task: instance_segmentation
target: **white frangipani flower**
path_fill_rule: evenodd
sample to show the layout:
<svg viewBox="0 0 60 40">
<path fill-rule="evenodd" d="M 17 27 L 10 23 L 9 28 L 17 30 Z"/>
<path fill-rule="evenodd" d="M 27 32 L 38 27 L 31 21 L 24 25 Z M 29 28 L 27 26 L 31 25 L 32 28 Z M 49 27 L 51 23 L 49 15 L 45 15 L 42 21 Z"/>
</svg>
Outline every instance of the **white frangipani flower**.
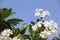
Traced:
<svg viewBox="0 0 60 40">
<path fill-rule="evenodd" d="M 45 17 L 49 17 L 50 15 L 49 11 L 47 10 L 48 11 L 43 11 L 42 13 Z"/>
<path fill-rule="evenodd" d="M 41 10 L 37 9 L 35 11 L 35 16 L 39 16 L 40 15 L 40 11 Z"/>
<path fill-rule="evenodd" d="M 47 34 L 48 36 L 52 34 L 50 31 L 47 31 Z"/>
<path fill-rule="evenodd" d="M 58 29 L 58 24 L 56 23 L 52 20 L 50 20 L 50 22 L 52 25 L 54 29 Z"/>
<path fill-rule="evenodd" d="M 35 13 L 35 16 L 39 16 L 40 14 L 39 10 L 38 12 Z"/>
<path fill-rule="evenodd" d="M 16 37 L 15 37 L 11 40 L 21 40 L 19 39 Z"/>
<path fill-rule="evenodd" d="M 41 13 L 39 16 L 40 17 L 44 18 L 45 16 L 45 15 Z"/>
<path fill-rule="evenodd" d="M 18 40 L 17 37 L 15 37 L 11 40 Z"/>
<path fill-rule="evenodd" d="M 42 27 L 41 23 L 42 24 L 41 20 L 40 22 L 39 22 L 32 26 L 32 28 L 35 32 L 38 28 L 38 27 Z"/>
<path fill-rule="evenodd" d="M 47 38 L 47 32 L 45 31 L 40 33 L 40 37 L 45 38 Z"/>
<path fill-rule="evenodd" d="M 51 21 L 47 21 L 43 22 L 43 23 L 45 27 L 49 27 L 49 29 L 54 29 L 52 28 L 57 29 L 58 26 L 57 23 L 53 22 L 55 21 L 49 20 Z"/>
<path fill-rule="evenodd" d="M 53 25 L 55 29 L 58 29 L 58 25 L 59 24 L 55 23 Z"/>
<path fill-rule="evenodd" d="M 51 32 L 49 31 L 44 30 L 44 31 L 40 33 L 40 37 L 45 38 L 47 38 L 50 34 L 51 36 Z"/>
<path fill-rule="evenodd" d="M 0 40 L 11 40 L 11 38 L 6 36 L 0 36 Z"/>
<path fill-rule="evenodd" d="M 51 31 L 52 34 L 57 34 L 57 30 L 54 29 L 52 30 Z"/>
<path fill-rule="evenodd" d="M 46 27 L 51 27 L 52 25 L 49 21 L 45 21 L 44 23 L 43 21 L 43 25 Z"/>
<path fill-rule="evenodd" d="M 13 31 L 9 29 L 5 29 L 0 35 L 0 40 L 21 40 L 16 37 L 10 38 L 10 36 L 9 38 L 10 34 L 14 34 L 11 32 Z"/>
<path fill-rule="evenodd" d="M 5 30 L 1 33 L 4 37 L 6 35 L 9 36 L 11 34 L 13 34 L 12 31 L 13 30 L 7 29 Z"/>
<path fill-rule="evenodd" d="M 30 39 L 25 39 L 28 40 Z"/>
<path fill-rule="evenodd" d="M 36 31 L 38 29 L 37 25 L 33 25 L 32 27 L 33 31 Z"/>
<path fill-rule="evenodd" d="M 40 16 L 41 15 L 41 11 L 43 11 L 43 9 L 36 9 L 35 12 L 35 16 Z"/>
<path fill-rule="evenodd" d="M 39 27 L 43 26 L 41 25 L 42 23 L 40 20 L 39 22 L 35 24 Z"/>
</svg>

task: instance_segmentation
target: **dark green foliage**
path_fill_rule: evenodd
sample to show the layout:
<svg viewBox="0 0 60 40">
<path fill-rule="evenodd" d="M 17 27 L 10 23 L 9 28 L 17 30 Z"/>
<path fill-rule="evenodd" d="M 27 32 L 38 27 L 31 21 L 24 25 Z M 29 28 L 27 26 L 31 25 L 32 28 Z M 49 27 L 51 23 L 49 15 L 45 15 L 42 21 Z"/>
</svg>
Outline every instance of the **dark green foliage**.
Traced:
<svg viewBox="0 0 60 40">
<path fill-rule="evenodd" d="M 44 31 L 45 28 L 43 24 L 42 23 L 42 27 L 38 28 L 39 32 Z"/>
<path fill-rule="evenodd" d="M 30 35 L 33 39 L 34 37 L 34 32 L 32 30 L 32 25 L 29 25 L 29 29 Z"/>
<path fill-rule="evenodd" d="M 0 18 L 3 19 L 5 19 L 14 14 L 16 13 L 12 12 L 12 11 L 11 7 L 10 9 L 4 8 L 2 9 L 0 9 L 0 14 L 1 14 Z"/>
<path fill-rule="evenodd" d="M 33 25 L 35 25 L 35 22 L 31 21 L 30 23 Z"/>
<path fill-rule="evenodd" d="M 12 25 L 16 25 L 20 23 L 18 22 L 23 22 L 23 20 L 15 18 L 11 19 L 6 20 Z"/>
<path fill-rule="evenodd" d="M 0 32 L 7 28 L 12 29 L 12 27 L 18 24 L 18 23 L 23 21 L 23 20 L 16 18 L 6 20 L 8 17 L 16 13 L 14 12 L 13 12 L 11 8 L 9 9 L 5 8 L 1 8 L 3 9 L 0 9 Z"/>
<path fill-rule="evenodd" d="M 41 21 L 40 20 L 39 17 L 36 21 L 37 22 Z"/>
<path fill-rule="evenodd" d="M 13 34 L 13 36 L 17 36 L 19 34 L 23 35 L 24 34 L 26 30 L 28 25 L 25 23 L 22 25 L 22 28 L 12 28 Z"/>
<path fill-rule="evenodd" d="M 22 25 L 21 32 L 19 33 L 24 34 L 28 26 L 29 25 L 25 23 Z"/>
<path fill-rule="evenodd" d="M 21 33 L 19 32 L 22 31 L 18 28 L 12 28 L 13 33 L 14 34 L 10 36 L 12 37 L 16 36 Z"/>
<path fill-rule="evenodd" d="M 8 22 L 4 20 L 0 20 L 0 32 L 7 28 L 10 28 L 11 30 L 11 27 L 9 23 L 10 22 Z"/>
<path fill-rule="evenodd" d="M 38 35 L 38 34 L 33 32 L 32 27 L 32 25 L 29 25 L 29 28 L 30 36 L 32 40 L 36 40 L 36 38 Z"/>
</svg>

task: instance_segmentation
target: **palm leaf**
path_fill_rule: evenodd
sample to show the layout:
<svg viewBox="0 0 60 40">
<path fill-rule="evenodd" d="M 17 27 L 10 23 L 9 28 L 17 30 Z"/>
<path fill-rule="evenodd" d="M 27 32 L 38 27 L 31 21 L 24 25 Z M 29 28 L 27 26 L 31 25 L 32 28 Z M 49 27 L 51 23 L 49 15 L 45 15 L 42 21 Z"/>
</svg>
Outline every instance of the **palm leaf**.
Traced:
<svg viewBox="0 0 60 40">
<path fill-rule="evenodd" d="M 11 25 L 16 25 L 20 23 L 18 22 L 23 22 L 23 20 L 15 18 L 7 20 Z"/>
<path fill-rule="evenodd" d="M 28 24 L 24 23 L 22 26 L 21 32 L 19 33 L 24 34 L 27 28 Z"/>
<path fill-rule="evenodd" d="M 35 36 L 35 34 L 32 29 L 32 25 L 29 25 L 29 31 L 30 35 L 32 38 L 33 40 Z"/>
<path fill-rule="evenodd" d="M 3 19 L 4 19 L 16 13 L 11 11 L 13 10 L 10 8 L 11 9 L 4 8 L 2 9 L 0 9 L 0 14 L 2 18 Z"/>
</svg>

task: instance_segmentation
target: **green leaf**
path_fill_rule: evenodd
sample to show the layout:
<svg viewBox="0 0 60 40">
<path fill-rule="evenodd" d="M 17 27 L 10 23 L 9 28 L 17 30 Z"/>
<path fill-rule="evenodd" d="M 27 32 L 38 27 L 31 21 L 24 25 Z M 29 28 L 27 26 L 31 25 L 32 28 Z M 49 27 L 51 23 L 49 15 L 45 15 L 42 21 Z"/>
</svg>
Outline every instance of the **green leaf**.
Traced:
<svg viewBox="0 0 60 40">
<path fill-rule="evenodd" d="M 32 40 L 35 36 L 35 34 L 32 30 L 32 26 L 30 24 L 29 26 L 29 31 L 30 35 L 32 38 Z"/>
<path fill-rule="evenodd" d="M 22 26 L 21 32 L 19 33 L 24 34 L 27 28 L 28 24 L 24 23 Z"/>
<path fill-rule="evenodd" d="M 15 18 L 7 20 L 11 25 L 16 25 L 20 22 L 23 22 L 23 20 Z"/>
<path fill-rule="evenodd" d="M 31 40 L 31 39 L 30 35 L 26 34 L 23 35 L 25 35 L 25 39 L 27 39 Z"/>
<path fill-rule="evenodd" d="M 15 36 L 16 36 L 21 33 L 19 32 L 22 31 L 18 28 L 12 28 L 13 34 Z"/>
<path fill-rule="evenodd" d="M 16 13 L 13 13 L 11 7 L 10 9 L 4 8 L 2 9 L 0 9 L 0 15 L 2 15 L 2 19 L 4 19 Z"/>
<path fill-rule="evenodd" d="M 45 28 L 43 24 L 42 23 L 42 27 L 38 28 L 39 32 L 44 31 Z"/>
<path fill-rule="evenodd" d="M 35 25 L 35 22 L 31 21 L 30 23 L 33 25 Z"/>
<path fill-rule="evenodd" d="M 23 40 L 24 39 L 21 34 L 18 34 L 17 37 L 18 39 Z"/>
<path fill-rule="evenodd" d="M 37 22 L 41 21 L 40 20 L 39 17 L 36 21 Z"/>
<path fill-rule="evenodd" d="M 25 33 L 24 35 L 18 34 L 17 38 L 21 40 L 25 40 L 28 39 L 26 35 L 25 37 Z"/>
<path fill-rule="evenodd" d="M 22 26 L 23 30 L 24 29 L 29 25 L 25 23 L 24 23 Z"/>
</svg>

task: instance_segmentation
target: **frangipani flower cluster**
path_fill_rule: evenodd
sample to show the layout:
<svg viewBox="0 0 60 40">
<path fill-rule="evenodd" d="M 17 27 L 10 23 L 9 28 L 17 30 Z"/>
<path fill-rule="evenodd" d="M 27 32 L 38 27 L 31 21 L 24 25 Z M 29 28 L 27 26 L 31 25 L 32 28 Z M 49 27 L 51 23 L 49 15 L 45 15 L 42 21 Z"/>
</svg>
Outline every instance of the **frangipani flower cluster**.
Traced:
<svg viewBox="0 0 60 40">
<path fill-rule="evenodd" d="M 0 40 L 21 40 L 16 37 L 11 38 L 9 37 L 11 33 L 12 34 L 13 34 L 12 30 L 8 29 L 5 29 L 0 35 Z"/>
<path fill-rule="evenodd" d="M 40 33 L 40 36 L 43 38 L 47 38 L 49 35 L 54 34 L 55 34 L 56 36 L 58 27 L 57 23 L 56 23 L 52 20 L 48 21 L 43 22 L 44 27 L 45 27 L 44 31 Z"/>
<path fill-rule="evenodd" d="M 48 11 L 43 11 L 43 9 L 36 9 L 35 12 L 35 16 L 42 17 L 42 18 L 45 17 L 49 17 L 50 16 L 50 12 L 47 10 Z"/>
<path fill-rule="evenodd" d="M 48 21 L 40 21 L 36 23 L 36 24 L 32 26 L 32 30 L 35 31 L 39 31 L 38 28 L 41 28 L 43 24 L 44 28 L 43 31 L 40 31 L 39 35 L 41 38 L 46 38 L 50 35 L 53 34 L 57 34 L 58 24 L 52 20 Z M 51 16 L 50 15 L 50 12 L 48 11 L 43 11 L 43 9 L 36 9 L 35 16 L 37 16 L 41 18 L 42 16 L 42 18 L 47 17 Z"/>
</svg>

